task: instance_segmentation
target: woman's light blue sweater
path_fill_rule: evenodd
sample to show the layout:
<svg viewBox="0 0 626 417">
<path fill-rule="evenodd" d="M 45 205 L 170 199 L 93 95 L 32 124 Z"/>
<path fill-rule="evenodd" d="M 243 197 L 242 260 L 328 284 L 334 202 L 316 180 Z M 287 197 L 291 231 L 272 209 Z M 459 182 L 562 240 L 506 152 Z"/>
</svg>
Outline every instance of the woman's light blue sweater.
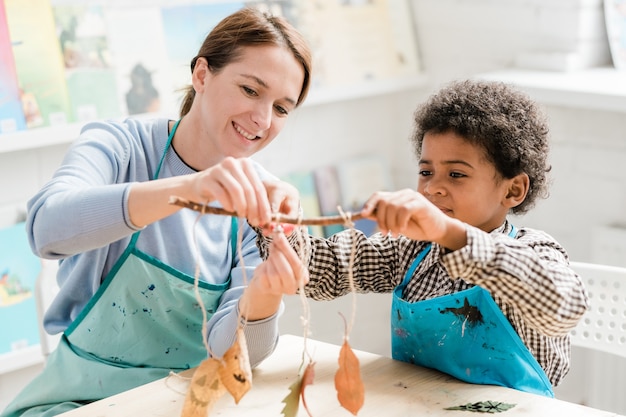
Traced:
<svg viewBox="0 0 626 417">
<path fill-rule="evenodd" d="M 168 119 L 140 120 L 128 119 L 122 122 L 96 122 L 87 124 L 82 130 L 80 137 L 73 143 L 52 179 L 28 202 L 27 230 L 33 251 L 42 258 L 61 259 L 57 280 L 61 290 L 45 314 L 44 326 L 51 335 L 64 331 L 77 316 L 96 291 L 124 250 L 136 229 L 130 222 L 127 208 L 128 192 L 131 183 L 152 180 L 168 139 Z M 219 308 L 208 323 L 209 346 L 215 355 L 221 356 L 234 340 L 238 321 L 238 302 L 247 281 L 251 279 L 254 267 L 261 262 L 256 244 L 256 234 L 242 218 L 238 221 L 243 230 L 242 245 L 243 265 L 239 255 L 231 256 L 231 217 L 207 214 L 198 220 L 198 212 L 184 209 L 142 229 L 136 248 L 193 277 L 199 260 L 201 279 L 211 283 L 223 283 L 232 274 L 231 285 L 222 298 Z M 248 323 L 245 329 L 251 365 L 255 366 L 273 351 L 278 337 L 277 314 L 267 319 Z M 167 151 L 159 178 L 189 174 L 195 171 L 184 163 L 171 146 Z M 270 174 L 257 165 L 261 178 L 271 178 Z M 193 239 L 195 227 L 197 246 Z"/>
</svg>

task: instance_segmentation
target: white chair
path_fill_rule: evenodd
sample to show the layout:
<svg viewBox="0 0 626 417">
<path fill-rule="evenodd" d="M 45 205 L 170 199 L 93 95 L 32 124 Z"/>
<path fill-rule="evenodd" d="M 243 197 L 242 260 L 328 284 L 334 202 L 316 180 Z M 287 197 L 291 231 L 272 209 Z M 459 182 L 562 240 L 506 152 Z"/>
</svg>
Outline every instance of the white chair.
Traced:
<svg viewBox="0 0 626 417">
<path fill-rule="evenodd" d="M 613 266 L 578 262 L 571 262 L 571 267 L 581 276 L 590 297 L 590 307 L 577 326 L 571 333 L 572 345 L 605 352 L 626 358 L 626 268 Z"/>
<path fill-rule="evenodd" d="M 590 297 L 590 307 L 571 334 L 572 349 L 571 370 L 560 385 L 555 388 L 555 396 L 560 399 L 583 404 L 588 406 L 626 415 L 626 397 L 622 394 L 626 380 L 626 268 L 597 264 L 578 262 L 571 262 L 571 266 L 581 277 Z"/>
</svg>

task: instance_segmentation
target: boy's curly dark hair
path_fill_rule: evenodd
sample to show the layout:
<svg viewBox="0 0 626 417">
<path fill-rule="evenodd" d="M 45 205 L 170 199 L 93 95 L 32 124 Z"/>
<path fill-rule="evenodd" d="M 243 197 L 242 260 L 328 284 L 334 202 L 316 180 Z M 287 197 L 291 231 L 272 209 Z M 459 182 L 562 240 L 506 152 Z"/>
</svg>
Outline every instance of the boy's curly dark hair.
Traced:
<svg viewBox="0 0 626 417">
<path fill-rule="evenodd" d="M 483 148 L 487 157 L 503 177 L 508 179 L 524 172 L 529 176 L 530 186 L 525 201 L 510 210 L 515 214 L 523 214 L 533 207 L 538 197 L 544 198 L 548 196 L 548 182 L 547 173 L 551 168 L 547 161 L 549 148 L 548 137 L 548 127 L 546 118 L 539 108 L 528 96 L 501 82 L 470 80 L 452 82 L 428 99 L 426 103 L 418 107 L 414 115 L 415 126 L 411 141 L 415 148 L 416 157 L 420 157 L 425 132 L 438 133 L 452 132 Z"/>
</svg>

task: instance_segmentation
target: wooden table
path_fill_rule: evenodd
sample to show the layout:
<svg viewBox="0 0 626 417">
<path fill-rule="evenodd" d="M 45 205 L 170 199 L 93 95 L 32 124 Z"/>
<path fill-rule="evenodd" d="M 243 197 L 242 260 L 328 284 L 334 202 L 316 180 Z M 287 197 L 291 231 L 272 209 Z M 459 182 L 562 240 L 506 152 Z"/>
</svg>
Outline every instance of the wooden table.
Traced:
<svg viewBox="0 0 626 417">
<path fill-rule="evenodd" d="M 441 373 L 397 361 L 371 353 L 355 351 L 360 361 L 362 378 L 365 386 L 365 403 L 358 416 L 388 417 L 399 416 L 441 416 L 470 417 L 490 414 L 444 409 L 450 407 L 483 401 L 497 401 L 515 405 L 512 409 L 496 414 L 504 417 L 525 416 L 559 416 L 576 417 L 617 416 L 617 414 L 501 387 L 468 384 Z M 281 416 L 282 401 L 288 393 L 288 388 L 297 378 L 298 370 L 302 360 L 303 340 L 300 336 L 283 335 L 275 352 L 253 372 L 253 387 L 237 405 L 227 392 L 211 411 L 210 416 Z M 96 402 L 64 414 L 63 417 L 176 417 L 180 415 L 191 372 L 186 371 Z M 352 416 L 338 404 L 334 384 L 334 375 L 337 369 L 339 346 L 307 339 L 307 347 L 315 362 L 315 379 L 313 384 L 306 387 L 305 393 L 306 401 L 313 416 Z M 298 416 L 308 416 L 301 404 Z"/>
</svg>

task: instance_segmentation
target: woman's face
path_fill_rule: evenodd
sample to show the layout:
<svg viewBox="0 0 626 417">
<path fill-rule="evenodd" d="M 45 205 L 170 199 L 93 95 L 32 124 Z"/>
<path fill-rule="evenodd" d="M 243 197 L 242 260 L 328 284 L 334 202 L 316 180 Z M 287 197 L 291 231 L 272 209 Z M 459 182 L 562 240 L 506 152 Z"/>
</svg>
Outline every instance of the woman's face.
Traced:
<svg viewBox="0 0 626 417">
<path fill-rule="evenodd" d="M 193 80 L 196 90 L 195 117 L 200 121 L 196 124 L 201 130 L 197 143 L 198 149 L 206 149 L 208 143 L 212 157 L 220 159 L 227 156 L 240 157 L 247 157 L 259 151 L 269 144 L 283 128 L 290 112 L 294 110 L 303 85 L 304 69 L 288 49 L 276 46 L 254 46 L 243 48 L 239 59 L 225 66 L 221 71 L 214 73 L 208 70 L 206 59 L 200 58 L 196 65 L 195 71 L 200 71 L 199 80 Z"/>
</svg>

